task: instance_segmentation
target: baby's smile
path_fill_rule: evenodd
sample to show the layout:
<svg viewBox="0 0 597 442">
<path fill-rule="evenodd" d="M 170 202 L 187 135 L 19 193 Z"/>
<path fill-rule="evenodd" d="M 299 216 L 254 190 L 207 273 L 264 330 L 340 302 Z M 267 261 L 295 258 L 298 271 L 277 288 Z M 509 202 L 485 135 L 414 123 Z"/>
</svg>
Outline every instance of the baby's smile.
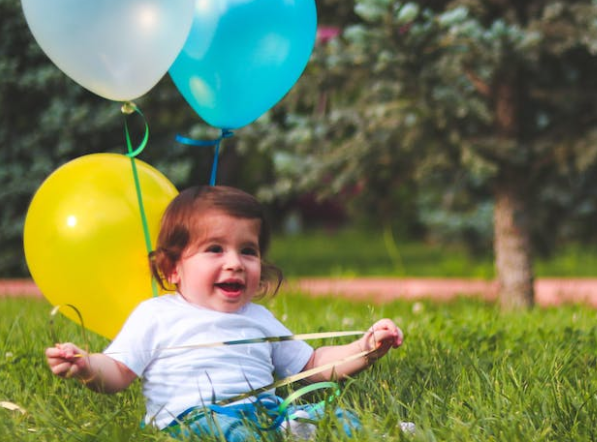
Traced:
<svg viewBox="0 0 597 442">
<path fill-rule="evenodd" d="M 244 284 L 241 282 L 222 282 L 220 283 L 216 283 L 215 286 L 226 292 L 236 292 L 240 291 L 244 288 Z"/>
</svg>

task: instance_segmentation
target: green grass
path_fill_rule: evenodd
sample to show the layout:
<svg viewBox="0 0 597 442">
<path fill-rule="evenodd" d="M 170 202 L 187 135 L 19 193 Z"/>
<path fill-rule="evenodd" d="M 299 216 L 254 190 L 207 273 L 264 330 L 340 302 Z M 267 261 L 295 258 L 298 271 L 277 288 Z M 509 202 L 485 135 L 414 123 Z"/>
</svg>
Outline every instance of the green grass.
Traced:
<svg viewBox="0 0 597 442">
<path fill-rule="evenodd" d="M 355 441 L 408 441 L 580 441 L 597 440 L 597 354 L 597 311 L 586 307 L 575 306 L 502 314 L 492 305 L 470 300 L 460 300 L 446 304 L 435 304 L 429 301 L 411 303 L 400 301 L 377 307 L 330 298 L 309 299 L 299 294 L 285 293 L 270 302 L 269 307 L 295 332 L 365 329 L 376 319 L 387 316 L 398 322 L 405 332 L 405 344 L 369 369 L 343 385 L 339 405 L 356 411 L 364 423 L 363 433 Z M 138 428 L 144 409 L 138 384 L 126 392 L 115 395 L 98 395 L 87 390 L 76 382 L 57 379 L 46 366 L 43 349 L 52 343 L 48 322 L 50 307 L 44 300 L 18 299 L 1 299 L 0 308 L 0 401 L 9 401 L 27 410 L 26 414 L 0 408 L 0 440 L 35 441 L 165 441 L 169 438 L 155 430 Z M 56 323 L 55 330 L 61 340 L 82 340 L 78 325 L 65 320 Z M 397 432 L 396 423 L 401 420 L 414 421 L 419 429 L 413 439 Z M 318 441 L 347 440 L 335 435 L 327 423 L 321 428 Z M 92 335 L 89 344 L 91 350 L 100 350 L 106 343 L 105 339 Z"/>
<path fill-rule="evenodd" d="M 341 230 L 333 232 L 316 231 L 294 236 L 278 235 L 273 239 L 269 259 L 280 267 L 288 277 L 321 276 L 385 276 L 408 277 L 461 277 L 490 279 L 494 278 L 493 254 L 491 249 L 481 256 L 473 256 L 461 245 L 447 245 L 394 241 L 384 237 L 383 232 L 369 232 L 349 230 Z M 589 245 L 581 246 L 572 244 L 560 247 L 550 259 L 537 259 L 535 263 L 536 277 L 597 277 L 597 247 Z"/>
</svg>

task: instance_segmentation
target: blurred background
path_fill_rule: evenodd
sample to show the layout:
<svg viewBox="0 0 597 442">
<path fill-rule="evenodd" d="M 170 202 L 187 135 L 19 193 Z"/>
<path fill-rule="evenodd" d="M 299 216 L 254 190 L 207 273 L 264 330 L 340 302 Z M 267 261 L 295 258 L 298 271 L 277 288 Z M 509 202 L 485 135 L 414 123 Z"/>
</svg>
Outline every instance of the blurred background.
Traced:
<svg viewBox="0 0 597 442">
<path fill-rule="evenodd" d="M 305 72 L 284 99 L 256 121 L 235 131 L 233 137 L 223 140 L 217 184 L 234 185 L 255 194 L 266 203 L 277 234 L 270 257 L 290 276 L 320 275 L 453 276 L 492 278 L 509 268 L 528 267 L 530 276 L 597 276 L 597 37 L 597 6 L 593 1 L 438 0 L 403 2 L 384 0 L 317 0 L 318 29 L 315 47 Z M 18 0 L 0 0 L 0 278 L 29 277 L 23 253 L 23 225 L 30 200 L 45 178 L 63 164 L 82 155 L 101 152 L 126 153 L 120 104 L 101 98 L 82 88 L 53 65 L 32 37 Z M 163 172 L 179 189 L 208 182 L 214 150 L 176 143 L 176 134 L 211 140 L 220 135 L 193 112 L 167 75 L 149 93 L 135 101 L 149 123 L 149 143 L 139 158 Z M 143 137 L 142 122 L 130 117 L 131 137 Z"/>
</svg>

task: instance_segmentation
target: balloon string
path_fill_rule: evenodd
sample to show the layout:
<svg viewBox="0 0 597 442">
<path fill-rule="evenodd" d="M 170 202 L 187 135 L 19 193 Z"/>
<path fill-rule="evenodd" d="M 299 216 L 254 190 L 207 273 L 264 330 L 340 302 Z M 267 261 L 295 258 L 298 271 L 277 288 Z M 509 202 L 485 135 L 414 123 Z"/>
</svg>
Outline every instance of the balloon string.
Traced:
<svg viewBox="0 0 597 442">
<path fill-rule="evenodd" d="M 256 396 L 267 391 L 299 381 L 327 370 L 334 369 L 338 366 L 362 358 L 366 358 L 376 351 L 375 349 L 371 350 L 367 350 L 347 357 L 340 360 L 331 362 L 299 373 L 298 374 L 281 379 L 270 384 L 229 398 L 221 401 L 216 405 L 225 405 L 254 396 Z"/>
<path fill-rule="evenodd" d="M 149 136 L 149 129 L 147 121 L 140 109 L 133 102 L 127 102 L 122 105 L 121 110 L 124 116 L 124 126 L 127 148 L 127 152 L 126 156 L 130 158 L 137 198 L 141 219 L 146 249 L 148 254 L 152 252 L 152 246 L 146 213 L 144 207 L 140 181 L 138 174 L 135 157 L 139 155 L 143 151 L 147 144 Z M 136 112 L 142 119 L 145 127 L 144 136 L 141 142 L 136 149 L 133 149 L 126 116 Z M 157 285 L 153 277 L 151 280 L 153 297 L 158 297 L 158 292 Z"/>
<path fill-rule="evenodd" d="M 333 389 L 333 393 L 327 400 L 321 401 L 312 407 L 311 411 L 315 411 L 324 407 L 326 403 L 331 403 L 334 399 L 340 395 L 340 390 L 339 386 L 336 382 L 328 381 L 326 382 L 320 382 L 305 386 L 287 396 L 279 406 L 277 410 L 279 414 L 277 418 L 271 424 L 270 428 L 276 428 L 280 426 L 288 414 L 287 407 L 293 402 L 304 395 L 317 390 L 331 388 Z M 289 421 L 297 418 L 296 414 L 294 413 L 288 416 Z"/>
<path fill-rule="evenodd" d="M 225 346 L 254 344 L 261 343 L 276 342 L 295 341 L 299 340 L 303 341 L 321 339 L 361 335 L 367 333 L 363 331 L 335 331 L 333 332 L 328 332 L 310 333 L 279 336 L 272 336 L 252 338 L 196 344 L 176 346 L 166 347 L 158 347 L 154 349 L 138 350 L 142 352 L 158 352 L 175 350 L 209 348 Z M 104 354 L 108 355 L 123 354 L 128 352 L 105 352 Z"/>
<path fill-rule="evenodd" d="M 180 135 L 176 135 L 175 140 L 183 144 L 194 146 L 205 147 L 215 146 L 214 152 L 214 156 L 209 184 L 213 187 L 216 183 L 216 178 L 218 166 L 218 160 L 219 156 L 220 144 L 223 139 L 232 137 L 235 134 L 230 130 L 226 129 L 222 129 L 220 137 L 214 140 L 197 140 L 185 137 Z"/>
<path fill-rule="evenodd" d="M 211 407 L 218 408 L 254 396 L 258 397 L 261 393 L 302 380 L 314 375 L 330 369 L 335 369 L 335 367 L 360 358 L 366 358 L 373 353 L 376 349 L 364 351 L 305 371 L 276 381 L 266 386 L 251 390 L 211 405 Z M 308 333 L 295 335 L 254 338 L 219 342 L 195 346 L 196 348 L 258 343 L 259 342 L 279 342 L 293 340 L 308 340 L 347 336 L 365 333 L 361 331 L 338 331 L 334 332 Z M 317 389 L 328 388 L 335 388 L 334 394 L 328 401 L 334 400 L 340 393 L 337 383 L 330 381 L 315 383 L 301 388 L 290 395 L 282 402 L 278 408 L 279 415 L 274 421 L 269 429 L 277 428 L 286 416 L 289 404 L 304 395 Z M 54 317 L 63 306 L 57 304 L 50 313 L 50 332 L 55 343 L 59 342 L 54 326 Z M 86 353 L 89 354 L 89 347 L 82 315 L 76 307 L 70 304 L 63 305 L 72 309 L 77 314 L 83 333 L 83 338 L 86 343 Z M 325 405 L 325 400 L 315 405 L 319 408 Z M 293 419 L 297 416 L 291 415 L 288 419 Z"/>
<path fill-rule="evenodd" d="M 50 313 L 49 325 L 51 338 L 53 341 L 54 346 L 62 341 L 59 339 L 55 329 L 55 317 L 59 310 L 64 307 L 68 307 L 74 311 L 78 318 L 81 329 L 82 338 L 84 343 L 84 349 L 87 355 L 89 352 L 89 340 L 87 336 L 86 329 L 82 315 L 78 309 L 74 305 L 70 304 L 66 304 L 62 305 L 58 305 L 54 306 Z"/>
</svg>

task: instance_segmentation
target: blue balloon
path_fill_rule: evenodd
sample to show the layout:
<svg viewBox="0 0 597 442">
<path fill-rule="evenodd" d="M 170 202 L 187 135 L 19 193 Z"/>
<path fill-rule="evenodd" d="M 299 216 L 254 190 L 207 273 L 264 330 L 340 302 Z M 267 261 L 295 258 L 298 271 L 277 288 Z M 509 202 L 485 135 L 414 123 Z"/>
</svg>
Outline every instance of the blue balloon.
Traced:
<svg viewBox="0 0 597 442">
<path fill-rule="evenodd" d="M 191 30 L 182 50 L 169 70 L 174 83 L 182 95 L 200 117 L 212 126 L 224 129 L 235 129 L 251 123 L 282 99 L 299 78 L 307 64 L 315 42 L 317 24 L 315 0 L 196 0 Z"/>
</svg>

